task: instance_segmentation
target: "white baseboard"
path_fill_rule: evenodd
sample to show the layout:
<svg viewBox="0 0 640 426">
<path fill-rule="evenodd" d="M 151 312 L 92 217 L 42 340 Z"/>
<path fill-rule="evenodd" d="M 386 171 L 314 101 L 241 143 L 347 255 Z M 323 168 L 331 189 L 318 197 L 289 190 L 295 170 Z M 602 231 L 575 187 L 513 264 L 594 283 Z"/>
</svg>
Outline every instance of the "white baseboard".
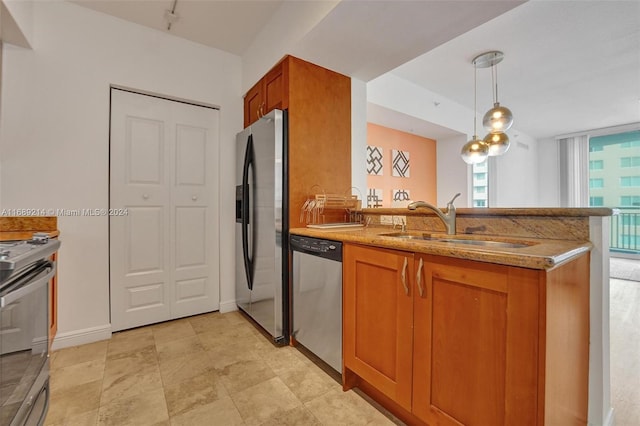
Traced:
<svg viewBox="0 0 640 426">
<path fill-rule="evenodd" d="M 220 302 L 219 307 L 219 312 L 221 313 L 225 313 L 234 311 L 238 310 L 235 299 L 230 301 Z"/>
<path fill-rule="evenodd" d="M 109 339 L 111 338 L 111 324 L 105 324 L 107 325 L 93 327 L 84 329 L 61 333 L 57 333 L 52 345 L 52 350 L 60 349 Z"/>
<path fill-rule="evenodd" d="M 105 325 L 67 332 L 61 333 L 57 333 L 52 345 L 52 350 L 55 350 L 80 345 L 110 339 L 112 334 L 112 329 L 111 324 L 105 324 Z M 235 300 L 221 302 L 219 306 L 219 313 L 225 313 L 235 311 L 238 309 Z"/>
</svg>

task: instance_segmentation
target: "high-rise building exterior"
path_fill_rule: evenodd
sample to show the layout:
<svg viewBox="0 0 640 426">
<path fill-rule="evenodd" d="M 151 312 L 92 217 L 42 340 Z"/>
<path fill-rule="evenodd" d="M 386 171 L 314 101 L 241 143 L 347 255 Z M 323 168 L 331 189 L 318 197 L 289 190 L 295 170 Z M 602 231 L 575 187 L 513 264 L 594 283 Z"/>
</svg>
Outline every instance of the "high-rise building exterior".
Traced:
<svg viewBox="0 0 640 426">
<path fill-rule="evenodd" d="M 472 202 L 473 207 L 489 207 L 488 202 L 488 161 L 485 161 L 479 164 L 474 164 L 472 170 L 473 175 L 472 190 Z"/>
<path fill-rule="evenodd" d="M 634 131 L 623 133 L 593 137 L 589 138 L 589 207 L 607 207 L 615 209 L 615 213 L 611 220 L 611 239 L 610 246 L 612 251 L 630 253 L 635 256 L 640 254 L 640 131 Z M 489 207 L 489 188 L 488 161 L 472 166 L 472 207 Z"/>
<path fill-rule="evenodd" d="M 589 205 L 593 207 L 603 206 L 616 209 L 616 214 L 612 217 L 611 242 L 611 249 L 625 252 L 640 253 L 640 131 L 589 138 Z"/>
</svg>

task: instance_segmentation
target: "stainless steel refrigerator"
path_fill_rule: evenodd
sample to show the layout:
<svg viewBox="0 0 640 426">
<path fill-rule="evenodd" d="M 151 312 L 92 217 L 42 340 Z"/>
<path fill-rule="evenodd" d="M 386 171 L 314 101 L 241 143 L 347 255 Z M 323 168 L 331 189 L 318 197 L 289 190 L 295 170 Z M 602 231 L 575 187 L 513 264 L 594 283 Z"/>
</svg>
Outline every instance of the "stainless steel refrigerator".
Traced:
<svg viewBox="0 0 640 426">
<path fill-rule="evenodd" d="M 280 344 L 288 343 L 289 322 L 288 305 L 288 237 L 287 122 L 286 111 L 273 110 L 239 133 L 236 139 L 236 305 L 274 338 L 274 342 Z"/>
</svg>

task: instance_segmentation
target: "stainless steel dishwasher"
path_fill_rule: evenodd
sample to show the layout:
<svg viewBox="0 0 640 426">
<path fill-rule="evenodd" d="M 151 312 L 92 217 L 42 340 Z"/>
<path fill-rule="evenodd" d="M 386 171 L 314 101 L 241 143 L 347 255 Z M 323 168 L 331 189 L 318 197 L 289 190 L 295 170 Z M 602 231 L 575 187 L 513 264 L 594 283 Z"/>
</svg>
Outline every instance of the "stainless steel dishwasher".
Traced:
<svg viewBox="0 0 640 426">
<path fill-rule="evenodd" d="M 292 337 L 295 343 L 301 345 L 325 362 L 340 374 L 342 373 L 342 243 L 334 241 L 291 235 L 290 240 L 290 248 L 292 252 Z"/>
</svg>

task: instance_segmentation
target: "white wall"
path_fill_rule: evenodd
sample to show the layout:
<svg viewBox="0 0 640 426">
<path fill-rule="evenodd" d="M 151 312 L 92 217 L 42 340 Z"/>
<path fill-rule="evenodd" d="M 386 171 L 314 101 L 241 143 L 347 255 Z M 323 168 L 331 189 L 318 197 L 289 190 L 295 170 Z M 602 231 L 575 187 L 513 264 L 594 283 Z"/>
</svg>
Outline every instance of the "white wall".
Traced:
<svg viewBox="0 0 640 426">
<path fill-rule="evenodd" d="M 490 161 L 495 161 L 495 165 L 490 168 L 489 177 L 492 185 L 489 191 L 489 207 L 533 207 L 540 206 L 538 198 L 538 165 L 537 144 L 536 140 L 522 133 L 515 133 L 510 135 L 510 146 L 508 152 L 501 156 L 490 158 Z"/>
<path fill-rule="evenodd" d="M 33 39 L 33 1 L 29 0 L 0 0 L 0 39 L 5 42 L 17 45 L 23 47 L 30 47 Z"/>
<path fill-rule="evenodd" d="M 548 207 L 561 207 L 560 184 L 559 141 L 552 138 L 538 140 L 538 170 L 539 174 L 538 187 L 538 194 L 539 206 Z"/>
<path fill-rule="evenodd" d="M 2 67 L 3 51 L 3 45 L 4 45 L 2 41 L 0 41 L 0 101 L 2 98 L 2 71 L 3 65 Z M 0 116 L 2 112 L 1 105 L 1 100 L 0 102 Z M 0 160 L 1 158 L 1 151 L 0 153 Z M 1 194 L 0 196 L 0 203 L 1 201 Z M 1 164 L 1 159 L 0 161 L 0 166 Z M 1 177 L 1 172 L 0 175 Z"/>
<path fill-rule="evenodd" d="M 466 135 L 466 138 L 453 137 L 448 139 L 438 140 L 437 202 L 439 206 L 444 206 L 456 192 L 461 192 L 462 196 L 455 204 L 459 206 L 471 205 L 470 190 L 471 183 L 470 168 L 460 158 L 460 150 L 473 133 L 473 110 L 456 103 L 392 74 L 386 74 L 366 84 L 368 101 L 376 104 Z M 534 139 L 516 129 L 511 129 L 509 133 L 512 143 L 509 151 L 504 155 L 491 160 L 490 168 L 491 178 L 494 182 L 493 191 L 490 187 L 490 207 L 527 207 L 538 206 L 538 165 L 537 144 Z M 483 138 L 485 132 L 482 126 L 482 116 L 478 115 L 478 135 Z"/>
<path fill-rule="evenodd" d="M 301 43 L 307 33 L 315 27 L 339 2 L 335 0 L 327 0 L 323 1 L 284 1 L 272 18 L 261 31 L 242 57 L 243 68 L 242 73 L 242 91 L 243 95 L 250 88 L 271 68 L 288 53 L 315 64 L 314 59 L 307 56 L 304 47 Z"/>
<path fill-rule="evenodd" d="M 437 149 L 437 206 L 444 207 L 453 197 L 457 193 L 462 194 L 455 202 L 456 207 L 468 207 L 472 205 L 471 194 L 471 167 L 461 160 L 460 155 L 460 149 L 466 142 L 465 136 L 461 135 L 443 139 L 437 140 L 436 151 Z"/>
<path fill-rule="evenodd" d="M 352 139 L 351 148 L 352 186 L 358 189 L 358 191 L 353 190 L 353 195 L 358 195 L 362 200 L 362 205 L 366 207 L 367 185 L 366 156 L 367 138 L 367 88 L 365 82 L 351 78 L 351 125 Z"/>
<path fill-rule="evenodd" d="M 65 2 L 35 2 L 32 51 L 9 45 L 4 45 L 2 100 L 0 122 L 1 173 L 0 178 L 0 204 L 5 208 L 48 208 L 59 209 L 104 208 L 108 206 L 109 140 L 109 86 L 114 84 L 221 106 L 220 148 L 220 254 L 221 306 L 233 305 L 234 295 L 234 152 L 235 135 L 242 127 L 241 62 L 239 57 L 133 24 Z M 59 323 L 57 347 L 109 336 L 109 306 L 108 217 L 59 217 L 62 244 L 59 265 Z"/>
<path fill-rule="evenodd" d="M 434 124 L 465 134 L 470 135 L 473 131 L 473 111 L 424 88 L 394 75 L 387 73 L 367 83 L 368 101 L 373 103 Z M 434 102 L 438 103 L 437 107 Z"/>
<path fill-rule="evenodd" d="M 614 410 L 611 405 L 610 356 L 610 261 L 609 245 L 610 237 L 610 217 L 589 217 L 589 238 L 593 245 L 590 255 L 590 334 L 589 357 L 589 386 L 588 425 L 615 426 Z"/>
</svg>

